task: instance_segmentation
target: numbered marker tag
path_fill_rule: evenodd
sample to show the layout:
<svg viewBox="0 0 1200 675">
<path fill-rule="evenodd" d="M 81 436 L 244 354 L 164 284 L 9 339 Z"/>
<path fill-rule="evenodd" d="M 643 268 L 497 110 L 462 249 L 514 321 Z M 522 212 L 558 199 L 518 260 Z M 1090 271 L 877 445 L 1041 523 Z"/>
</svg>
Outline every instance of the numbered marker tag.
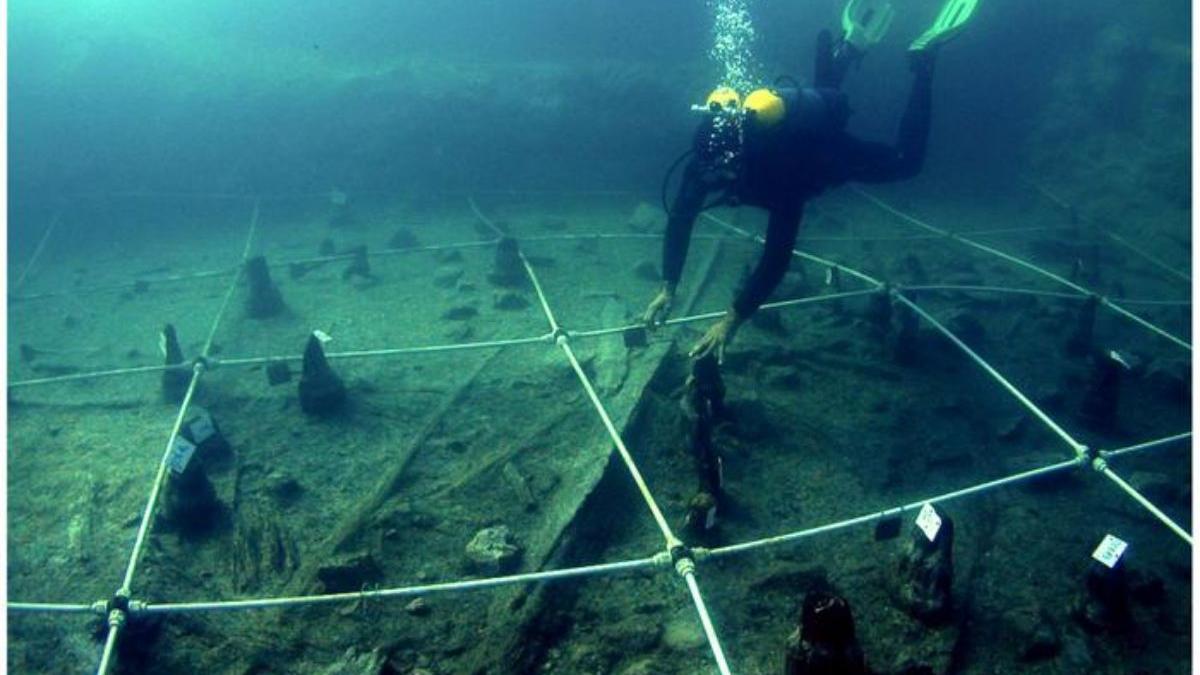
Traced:
<svg viewBox="0 0 1200 675">
<path fill-rule="evenodd" d="M 216 429 L 210 416 L 206 412 L 191 421 L 188 425 L 191 437 L 195 444 L 202 444 L 216 433 Z"/>
<path fill-rule="evenodd" d="M 333 339 L 329 334 L 319 329 L 315 329 L 312 333 L 319 341 L 323 346 L 329 342 Z"/>
<path fill-rule="evenodd" d="M 942 520 L 930 503 L 926 503 L 922 507 L 916 519 L 916 524 L 924 533 L 930 542 L 934 541 L 942 525 Z"/>
<path fill-rule="evenodd" d="M 1111 569 L 1118 563 L 1129 545 L 1126 542 L 1110 534 L 1106 534 L 1104 538 L 1097 547 L 1092 554 L 1092 558 L 1098 561 Z"/>
<path fill-rule="evenodd" d="M 715 526 L 716 520 L 716 515 L 717 511 L 716 506 L 711 506 L 708 510 L 706 514 L 705 525 L 705 530 L 711 529 Z"/>
<path fill-rule="evenodd" d="M 187 466 L 195 451 L 196 446 L 181 436 L 177 436 L 173 445 L 167 461 L 170 471 L 176 475 L 181 474 L 185 471 Z"/>
<path fill-rule="evenodd" d="M 827 267 L 826 270 L 824 282 L 826 286 L 831 286 L 834 282 L 834 271 L 832 267 Z"/>
</svg>

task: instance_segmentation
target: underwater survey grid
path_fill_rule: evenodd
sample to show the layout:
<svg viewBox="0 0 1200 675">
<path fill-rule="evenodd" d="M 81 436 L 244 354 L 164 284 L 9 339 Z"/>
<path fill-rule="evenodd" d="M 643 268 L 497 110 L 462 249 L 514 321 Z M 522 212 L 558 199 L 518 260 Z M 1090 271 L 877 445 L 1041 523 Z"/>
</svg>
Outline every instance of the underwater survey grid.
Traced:
<svg viewBox="0 0 1200 675">
<path fill-rule="evenodd" d="M 1191 672 L 1190 33 L 1145 7 L 1121 20 L 1116 3 L 1077 23 L 1052 8 L 1020 40 L 1010 35 L 1019 9 L 968 0 L 913 3 L 862 0 L 785 8 L 739 0 L 634 9 L 527 2 L 451 9 L 352 7 L 336 13 L 287 7 L 14 7 L 8 285 L 8 655 L 12 672 L 181 673 L 1064 673 Z M 1038 35 L 1063 36 L 1001 112 L 987 94 Z M 615 35 L 634 44 L 620 59 L 603 49 Z M 675 28 L 658 43 L 640 31 Z M 125 72 L 105 90 L 96 75 Z"/>
</svg>

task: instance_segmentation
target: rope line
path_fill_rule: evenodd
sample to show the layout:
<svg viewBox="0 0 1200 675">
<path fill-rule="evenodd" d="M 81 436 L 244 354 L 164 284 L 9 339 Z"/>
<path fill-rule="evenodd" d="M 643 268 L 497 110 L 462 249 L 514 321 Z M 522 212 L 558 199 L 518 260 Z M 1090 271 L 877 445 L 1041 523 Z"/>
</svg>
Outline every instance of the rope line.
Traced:
<svg viewBox="0 0 1200 675">
<path fill-rule="evenodd" d="M 42 253 L 51 234 L 58 224 L 61 218 L 61 210 L 57 210 L 52 217 L 37 245 L 30 259 L 27 263 L 15 282 L 14 287 L 19 288 L 23 285 L 27 277 L 33 268 Z"/>
<path fill-rule="evenodd" d="M 308 596 L 251 599 L 219 602 L 150 603 L 132 609 L 135 614 L 166 614 L 192 612 L 256 610 L 307 605 L 325 604 L 370 599 L 387 599 L 494 588 L 508 585 L 547 581 L 632 571 L 669 564 L 669 558 L 661 553 L 652 557 L 554 570 L 518 574 L 495 577 L 387 589 Z"/>
<path fill-rule="evenodd" d="M 1175 435 L 1122 448 L 1106 451 L 1102 451 L 1098 454 L 1106 459 L 1136 452 L 1163 447 L 1192 437 L 1192 432 L 1185 432 Z"/>
<path fill-rule="evenodd" d="M 1103 304 L 1122 316 L 1137 323 L 1183 348 L 1191 352 L 1192 346 L 1187 342 L 1125 309 L 1112 301 L 1044 268 L 995 248 L 928 224 L 887 204 L 873 195 L 857 187 L 852 187 L 853 190 L 878 207 L 906 222 L 926 230 L 945 235 L 965 245 L 988 253 L 1053 280 L 1082 294 L 1100 296 Z"/>
<path fill-rule="evenodd" d="M 957 346 L 964 353 L 987 373 L 1060 438 L 1077 454 L 1083 454 L 1087 447 L 1077 441 L 993 367 L 939 321 L 919 306 L 897 291 L 894 296 L 923 318 Z"/>
<path fill-rule="evenodd" d="M 1118 475 L 1106 466 L 1100 466 L 1099 471 L 1113 482 L 1123 491 L 1131 497 L 1189 545 L 1193 543 L 1192 536 L 1184 529 Z"/>
<path fill-rule="evenodd" d="M 857 525 L 876 521 L 920 509 L 923 505 L 943 502 L 1043 476 L 1063 470 L 1082 466 L 1083 458 L 1076 458 L 1050 465 L 1022 472 L 955 491 L 946 493 L 925 499 L 820 526 L 737 544 L 710 549 L 701 552 L 700 560 L 728 556 L 808 538 L 818 534 L 844 529 Z"/>
</svg>

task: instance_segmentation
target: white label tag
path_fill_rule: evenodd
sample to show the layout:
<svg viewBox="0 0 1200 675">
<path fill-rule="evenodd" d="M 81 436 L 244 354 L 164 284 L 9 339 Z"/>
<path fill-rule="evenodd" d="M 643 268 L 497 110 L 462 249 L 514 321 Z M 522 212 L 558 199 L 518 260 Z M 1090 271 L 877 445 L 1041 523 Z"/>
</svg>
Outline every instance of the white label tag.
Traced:
<svg viewBox="0 0 1200 675">
<path fill-rule="evenodd" d="M 705 527 L 706 530 L 713 528 L 716 522 L 716 506 L 711 506 L 708 510 L 706 514 Z"/>
<path fill-rule="evenodd" d="M 722 458 L 718 456 L 717 459 L 717 473 L 718 483 L 717 487 L 723 490 L 724 481 L 723 462 Z"/>
<path fill-rule="evenodd" d="M 194 419 L 189 424 L 189 430 L 194 443 L 198 445 L 203 443 L 215 434 L 216 430 L 211 418 L 207 413 L 205 413 Z"/>
<path fill-rule="evenodd" d="M 1104 538 L 1097 547 L 1092 554 L 1092 558 L 1098 561 L 1109 568 L 1113 568 L 1119 561 L 1128 547 L 1126 542 L 1110 534 L 1106 534 Z"/>
<path fill-rule="evenodd" d="M 926 503 L 922 507 L 915 521 L 917 525 L 924 533 L 930 542 L 934 541 L 942 525 L 942 520 L 930 503 Z"/>
<path fill-rule="evenodd" d="M 312 333 L 319 341 L 323 345 L 328 343 L 333 339 L 330 335 L 323 331 L 319 329 L 315 329 Z"/>
<path fill-rule="evenodd" d="M 834 272 L 832 267 L 826 268 L 825 280 L 824 282 L 826 286 L 831 286 L 834 281 Z"/>
<path fill-rule="evenodd" d="M 196 446 L 181 436 L 176 436 L 175 442 L 168 457 L 167 462 L 169 468 L 171 472 L 178 475 L 184 472 L 194 453 Z"/>
</svg>

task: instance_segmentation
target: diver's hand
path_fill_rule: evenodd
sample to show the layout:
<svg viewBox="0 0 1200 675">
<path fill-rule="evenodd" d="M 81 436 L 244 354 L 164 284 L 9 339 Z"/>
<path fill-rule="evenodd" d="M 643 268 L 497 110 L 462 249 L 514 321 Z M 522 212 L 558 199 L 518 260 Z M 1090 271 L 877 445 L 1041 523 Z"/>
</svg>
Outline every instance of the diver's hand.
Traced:
<svg viewBox="0 0 1200 675">
<path fill-rule="evenodd" d="M 726 347 L 732 341 L 742 321 L 731 308 L 720 321 L 712 326 L 709 330 L 693 347 L 689 353 L 690 358 L 700 359 L 710 354 L 715 354 L 718 364 L 722 364 Z"/>
<path fill-rule="evenodd" d="M 675 287 L 673 284 L 665 283 L 657 295 L 648 306 L 643 317 L 643 321 L 648 329 L 652 329 L 660 325 L 665 321 L 669 314 L 673 304 L 675 292 Z"/>
</svg>

